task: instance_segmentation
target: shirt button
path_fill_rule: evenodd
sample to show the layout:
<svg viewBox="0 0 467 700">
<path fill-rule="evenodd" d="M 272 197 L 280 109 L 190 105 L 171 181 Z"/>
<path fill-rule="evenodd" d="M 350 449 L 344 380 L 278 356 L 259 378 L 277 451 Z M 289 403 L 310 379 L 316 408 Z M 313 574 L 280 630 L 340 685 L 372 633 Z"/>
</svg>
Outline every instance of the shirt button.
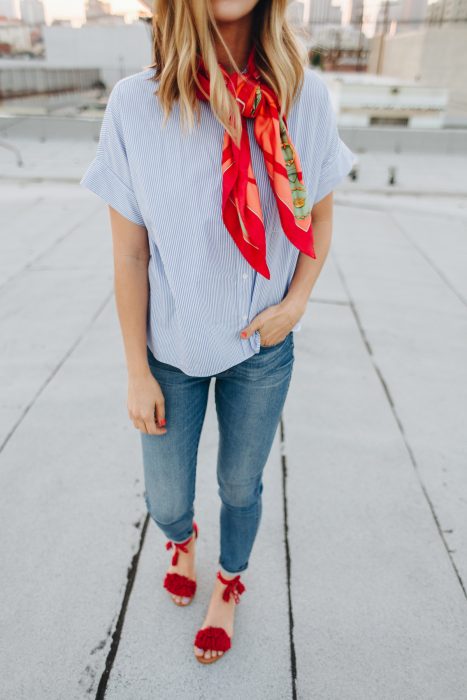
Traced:
<svg viewBox="0 0 467 700">
<path fill-rule="evenodd" d="M 247 319 L 247 315 L 243 315 L 242 317 L 244 321 L 245 320 Z"/>
<path fill-rule="evenodd" d="M 247 273 L 243 273 L 243 279 L 247 279 L 248 276 Z"/>
</svg>

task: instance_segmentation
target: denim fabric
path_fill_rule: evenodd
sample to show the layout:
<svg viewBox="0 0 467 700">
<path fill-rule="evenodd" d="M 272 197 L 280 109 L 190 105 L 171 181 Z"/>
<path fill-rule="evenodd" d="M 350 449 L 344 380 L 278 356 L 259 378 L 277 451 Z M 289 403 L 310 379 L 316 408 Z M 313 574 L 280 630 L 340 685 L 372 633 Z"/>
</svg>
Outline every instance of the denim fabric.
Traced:
<svg viewBox="0 0 467 700">
<path fill-rule="evenodd" d="M 272 346 L 260 346 L 259 352 L 222 372 L 206 377 L 194 377 L 173 366 L 157 360 L 147 347 L 148 359 L 152 374 L 160 384 L 165 400 L 167 431 L 164 435 L 151 435 L 141 432 L 145 486 L 145 500 L 151 517 L 168 539 L 179 543 L 191 536 L 194 514 L 195 484 L 198 446 L 205 415 L 211 378 L 215 377 L 215 401 L 219 432 L 217 463 L 218 493 L 220 497 L 220 549 L 219 564 L 225 572 L 236 574 L 246 570 L 259 525 L 262 511 L 263 471 L 270 452 L 290 383 L 294 359 L 294 335 L 291 330 L 284 340 Z"/>
</svg>

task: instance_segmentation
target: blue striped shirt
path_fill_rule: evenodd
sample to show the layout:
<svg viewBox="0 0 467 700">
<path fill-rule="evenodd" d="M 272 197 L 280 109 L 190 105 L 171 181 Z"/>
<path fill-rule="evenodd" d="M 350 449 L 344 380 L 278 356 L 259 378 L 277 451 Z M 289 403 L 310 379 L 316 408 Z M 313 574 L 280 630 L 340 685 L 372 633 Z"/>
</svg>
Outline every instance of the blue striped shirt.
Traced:
<svg viewBox="0 0 467 700">
<path fill-rule="evenodd" d="M 80 182 L 128 219 L 147 228 L 150 256 L 148 272 L 150 288 L 146 343 L 156 358 L 177 367 L 190 376 L 208 376 L 221 372 L 259 352 L 261 340 L 257 331 L 244 341 L 239 334 L 259 312 L 283 300 L 293 276 L 299 252 L 290 242 L 281 228 L 279 215 L 261 151 L 254 137 L 252 119 L 246 119 L 253 167 L 257 180 L 266 232 L 267 262 L 271 275 L 269 280 L 254 270 L 242 256 L 222 220 L 222 182 L 221 163 L 224 128 L 215 117 L 208 102 L 200 102 L 201 121 L 192 132 L 181 130 L 179 106 L 175 104 L 166 126 L 162 127 L 163 110 L 154 93 L 157 83 L 148 80 L 154 69 L 148 68 L 118 81 L 111 91 L 103 119 L 97 151 Z M 289 132 L 300 158 L 305 182 L 311 202 L 315 203 L 331 192 L 350 170 L 356 158 L 340 138 L 327 86 L 315 71 L 306 67 L 303 87 L 288 115 Z M 292 330 L 301 330 L 298 322 Z"/>
</svg>

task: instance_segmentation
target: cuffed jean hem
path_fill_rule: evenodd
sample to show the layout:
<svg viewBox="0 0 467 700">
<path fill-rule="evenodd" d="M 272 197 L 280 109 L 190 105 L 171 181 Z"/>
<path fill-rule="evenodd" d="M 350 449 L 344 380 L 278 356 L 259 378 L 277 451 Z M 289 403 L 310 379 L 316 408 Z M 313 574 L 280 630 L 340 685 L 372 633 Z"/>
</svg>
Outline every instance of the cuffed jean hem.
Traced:
<svg viewBox="0 0 467 700">
<path fill-rule="evenodd" d="M 219 569 L 221 573 L 221 575 L 227 578 L 242 574 L 246 572 L 248 567 L 244 567 L 243 569 L 236 571 L 230 571 L 226 569 L 223 565 L 219 563 Z"/>
<path fill-rule="evenodd" d="M 194 534 L 193 522 L 194 516 L 193 510 L 191 510 L 179 519 L 170 523 L 166 523 L 158 520 L 152 510 L 149 498 L 146 491 L 144 496 L 148 512 L 153 521 L 168 539 L 175 543 L 179 544 L 184 542 Z"/>
</svg>

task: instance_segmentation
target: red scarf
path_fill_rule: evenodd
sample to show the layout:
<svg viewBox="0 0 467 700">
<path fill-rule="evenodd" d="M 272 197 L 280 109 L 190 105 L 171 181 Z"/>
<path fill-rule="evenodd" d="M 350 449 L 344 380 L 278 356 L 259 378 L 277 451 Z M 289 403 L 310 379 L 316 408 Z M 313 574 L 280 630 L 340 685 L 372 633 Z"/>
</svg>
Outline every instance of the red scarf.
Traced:
<svg viewBox="0 0 467 700">
<path fill-rule="evenodd" d="M 275 93 L 262 79 L 255 63 L 255 45 L 249 55 L 246 73 L 234 73 L 229 75 L 223 66 L 219 64 L 228 89 L 236 98 L 241 110 L 242 118 L 241 145 L 237 147 L 228 132 L 224 132 L 222 159 L 222 212 L 225 225 L 242 254 L 252 267 L 269 280 L 270 274 L 266 259 L 266 237 L 259 193 L 252 166 L 249 140 L 245 118 L 253 118 L 255 138 L 263 153 L 265 164 L 278 208 L 282 228 L 290 242 L 303 253 L 316 258 L 313 245 L 313 232 L 311 220 L 311 209 L 303 179 L 299 157 L 291 141 L 285 117 L 280 120 L 278 99 Z M 204 91 L 209 95 L 210 80 L 203 61 L 199 55 L 197 78 Z M 207 97 L 196 86 L 196 94 L 199 99 L 207 101 Z"/>
</svg>

